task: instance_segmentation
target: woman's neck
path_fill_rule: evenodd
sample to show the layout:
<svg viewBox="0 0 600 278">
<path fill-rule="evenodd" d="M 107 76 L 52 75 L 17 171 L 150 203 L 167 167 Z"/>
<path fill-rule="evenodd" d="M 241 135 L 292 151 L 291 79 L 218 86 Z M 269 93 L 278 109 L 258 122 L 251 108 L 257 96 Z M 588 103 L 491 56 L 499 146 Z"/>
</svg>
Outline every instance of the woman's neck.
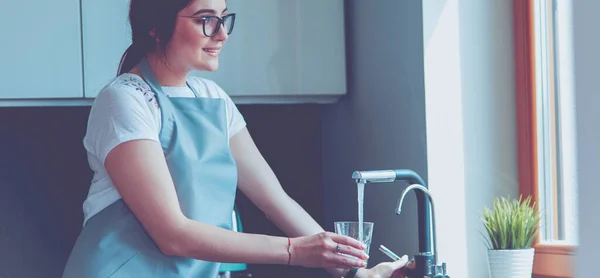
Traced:
<svg viewBox="0 0 600 278">
<path fill-rule="evenodd" d="M 167 62 L 164 57 L 159 53 L 149 53 L 146 57 L 151 68 L 157 80 L 161 86 L 183 87 L 186 86 L 186 78 L 189 72 L 189 71 L 182 70 L 167 64 Z M 133 71 L 133 73 L 141 75 L 137 66 Z"/>
</svg>

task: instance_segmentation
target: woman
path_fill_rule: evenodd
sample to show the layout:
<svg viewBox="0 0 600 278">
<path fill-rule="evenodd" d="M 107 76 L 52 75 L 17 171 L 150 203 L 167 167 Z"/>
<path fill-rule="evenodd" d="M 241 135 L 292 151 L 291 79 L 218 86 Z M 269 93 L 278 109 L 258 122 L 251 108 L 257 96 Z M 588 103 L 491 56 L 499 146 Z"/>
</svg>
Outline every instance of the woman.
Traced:
<svg viewBox="0 0 600 278">
<path fill-rule="evenodd" d="M 326 232 L 294 201 L 285 193 L 274 174 L 257 149 L 246 128 L 243 118 L 229 97 L 213 81 L 187 75 L 193 70 L 215 71 L 218 67 L 218 55 L 234 26 L 235 14 L 228 13 L 225 0 L 131 0 L 130 15 L 133 42 L 123 56 L 117 78 L 104 87 L 95 101 L 90 114 L 84 143 L 94 175 L 88 196 L 84 203 L 84 227 L 76 242 L 65 268 L 64 277 L 217 277 L 219 262 L 236 262 L 270 264 L 283 264 L 325 268 L 335 277 L 388 277 L 400 275 L 406 260 L 381 264 L 371 269 L 364 269 L 365 246 L 351 238 Z M 277 225 L 291 238 L 230 232 L 231 216 L 237 186 Z"/>
</svg>

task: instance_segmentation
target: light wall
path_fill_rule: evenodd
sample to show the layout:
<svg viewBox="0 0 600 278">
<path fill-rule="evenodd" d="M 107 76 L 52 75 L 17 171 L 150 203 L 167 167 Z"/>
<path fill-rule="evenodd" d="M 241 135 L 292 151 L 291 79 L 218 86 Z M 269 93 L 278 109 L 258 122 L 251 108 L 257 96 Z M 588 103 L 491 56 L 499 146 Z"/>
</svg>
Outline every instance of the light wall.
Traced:
<svg viewBox="0 0 600 278">
<path fill-rule="evenodd" d="M 600 56 L 597 51 L 600 47 L 600 35 L 598 31 L 600 20 L 597 14 L 600 9 L 600 1 L 573 1 L 574 55 L 574 65 L 576 102 L 577 140 L 578 149 L 577 154 L 578 171 L 577 175 L 579 190 L 579 246 L 575 263 L 576 277 L 594 277 L 598 272 L 598 250 L 600 250 L 600 222 L 597 215 L 600 211 L 600 203 L 597 198 L 600 194 L 600 186 L 598 186 L 598 169 L 600 169 L 600 127 L 597 122 L 600 117 L 600 91 L 598 87 L 598 65 L 600 65 Z"/>
<path fill-rule="evenodd" d="M 325 187 L 325 225 L 333 225 L 334 220 L 356 220 L 356 187 L 350 177 L 353 170 L 404 168 L 416 170 L 428 182 L 436 201 L 438 242 L 441 260 L 447 262 L 451 277 L 487 277 L 487 263 L 479 216 L 484 206 L 490 206 L 495 195 L 516 196 L 518 192 L 513 50 L 512 1 L 448 1 L 440 0 L 408 1 L 356 1 L 346 1 L 349 95 L 339 103 L 330 107 L 323 117 L 323 171 Z M 383 243 L 397 253 L 414 255 L 417 249 L 416 212 L 414 199 L 409 197 L 408 210 L 399 216 L 393 216 L 393 207 L 405 183 L 367 185 L 365 196 L 365 221 L 375 221 L 374 249 Z M 376 251 L 372 251 L 372 264 L 387 259 Z M 373 16 L 380 19 L 377 29 L 369 24 Z"/>
<path fill-rule="evenodd" d="M 477 1 L 423 0 L 426 116 L 427 130 L 428 175 L 431 190 L 437 196 L 438 242 L 441 261 L 447 262 L 451 277 L 484 277 L 488 276 L 486 249 L 480 233 L 483 229 L 479 219 L 480 213 L 485 206 L 491 206 L 494 196 L 517 196 L 518 185 L 515 106 L 512 1 L 499 1 L 493 0 Z"/>
</svg>

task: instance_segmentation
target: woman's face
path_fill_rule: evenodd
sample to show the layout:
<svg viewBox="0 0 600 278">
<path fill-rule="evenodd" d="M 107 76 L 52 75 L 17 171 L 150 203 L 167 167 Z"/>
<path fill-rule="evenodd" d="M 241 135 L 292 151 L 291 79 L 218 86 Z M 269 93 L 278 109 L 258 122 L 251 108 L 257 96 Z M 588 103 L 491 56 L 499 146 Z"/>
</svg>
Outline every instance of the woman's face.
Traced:
<svg viewBox="0 0 600 278">
<path fill-rule="evenodd" d="M 189 5 L 179 12 L 176 22 L 172 38 L 166 46 L 165 53 L 170 66 L 176 66 L 181 69 L 189 71 L 193 70 L 214 71 L 219 67 L 218 55 L 228 37 L 226 28 L 221 25 L 218 32 L 212 37 L 206 36 L 203 30 L 203 22 L 202 18 L 205 16 L 215 16 L 222 17 L 228 14 L 225 0 L 191 0 Z M 206 30 L 210 32 L 210 26 L 218 26 L 218 24 L 210 24 L 207 22 Z"/>
</svg>

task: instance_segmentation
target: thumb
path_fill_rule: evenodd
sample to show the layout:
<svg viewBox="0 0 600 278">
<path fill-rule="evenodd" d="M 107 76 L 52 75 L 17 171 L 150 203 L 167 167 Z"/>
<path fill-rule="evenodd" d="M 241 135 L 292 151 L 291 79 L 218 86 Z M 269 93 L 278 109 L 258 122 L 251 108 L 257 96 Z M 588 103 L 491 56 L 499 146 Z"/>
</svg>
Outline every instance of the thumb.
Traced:
<svg viewBox="0 0 600 278">
<path fill-rule="evenodd" d="M 399 269 L 407 265 L 408 263 L 408 257 L 406 254 L 399 259 L 391 263 L 394 269 Z"/>
</svg>

